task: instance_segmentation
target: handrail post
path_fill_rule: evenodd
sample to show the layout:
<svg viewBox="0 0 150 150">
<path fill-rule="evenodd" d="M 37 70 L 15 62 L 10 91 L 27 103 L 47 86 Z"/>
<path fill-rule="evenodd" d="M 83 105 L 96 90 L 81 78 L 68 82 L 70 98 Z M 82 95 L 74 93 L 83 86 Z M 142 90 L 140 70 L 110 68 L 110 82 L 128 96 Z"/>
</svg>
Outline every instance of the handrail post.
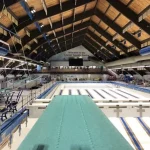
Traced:
<svg viewBox="0 0 150 150">
<path fill-rule="evenodd" d="M 36 93 L 36 89 L 35 92 L 35 99 L 37 97 Z"/>
<path fill-rule="evenodd" d="M 40 89 L 40 96 L 41 94 L 41 87 Z"/>
<path fill-rule="evenodd" d="M 23 95 L 22 97 L 22 111 L 23 109 Z"/>
</svg>

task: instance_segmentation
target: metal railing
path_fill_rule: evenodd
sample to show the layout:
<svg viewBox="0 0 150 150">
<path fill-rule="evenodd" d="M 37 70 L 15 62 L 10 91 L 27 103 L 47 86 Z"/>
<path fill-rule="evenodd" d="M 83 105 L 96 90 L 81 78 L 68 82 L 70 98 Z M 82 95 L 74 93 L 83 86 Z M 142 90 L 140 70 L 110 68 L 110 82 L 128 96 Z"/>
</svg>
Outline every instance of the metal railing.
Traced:
<svg viewBox="0 0 150 150">
<path fill-rule="evenodd" d="M 26 91 L 26 94 L 21 96 L 18 102 L 17 107 L 17 112 L 16 110 L 13 114 L 12 110 L 11 112 L 8 112 L 7 117 L 7 119 L 2 122 L 1 120 L 0 126 L 1 125 L 3 124 L 7 121 L 14 115 L 25 108 L 30 105 L 32 105 L 33 101 L 37 99 L 38 95 L 39 96 L 44 92 L 50 88 L 54 83 L 55 82 L 50 82 L 46 84 L 45 84 L 37 89 L 33 89 L 29 91 Z M 18 96 L 14 94 L 13 97 L 16 98 L 15 96 Z M 11 101 L 15 100 L 16 99 L 12 99 Z"/>
</svg>

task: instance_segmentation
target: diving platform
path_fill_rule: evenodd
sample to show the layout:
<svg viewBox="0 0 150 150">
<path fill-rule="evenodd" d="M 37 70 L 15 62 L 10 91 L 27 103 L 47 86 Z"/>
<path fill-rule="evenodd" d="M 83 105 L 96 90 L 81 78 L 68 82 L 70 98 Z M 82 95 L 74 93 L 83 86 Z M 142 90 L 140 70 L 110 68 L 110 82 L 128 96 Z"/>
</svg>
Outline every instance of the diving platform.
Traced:
<svg viewBox="0 0 150 150">
<path fill-rule="evenodd" d="M 55 96 L 51 102 L 47 107 L 35 125 L 26 137 L 20 146 L 18 150 L 30 150 L 34 149 L 35 150 L 39 149 L 50 150 L 107 150 L 131 150 L 133 149 L 119 132 L 112 124 L 104 114 L 99 108 L 92 100 L 89 96 L 84 96 L 80 95 L 76 96 L 71 95 L 67 96 L 61 96 Z"/>
</svg>

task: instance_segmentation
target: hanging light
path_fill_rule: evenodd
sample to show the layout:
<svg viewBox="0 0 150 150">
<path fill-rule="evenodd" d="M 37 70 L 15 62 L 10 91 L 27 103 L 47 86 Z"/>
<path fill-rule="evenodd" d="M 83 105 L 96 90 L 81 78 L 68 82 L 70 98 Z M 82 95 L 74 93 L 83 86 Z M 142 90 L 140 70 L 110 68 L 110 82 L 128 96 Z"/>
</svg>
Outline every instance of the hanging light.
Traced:
<svg viewBox="0 0 150 150">
<path fill-rule="evenodd" d="M 124 40 L 124 44 L 126 44 L 126 40 Z"/>
<path fill-rule="evenodd" d="M 40 24 L 40 27 L 43 28 L 45 26 L 42 24 Z"/>
<path fill-rule="evenodd" d="M 36 10 L 32 7 L 31 6 L 30 10 L 32 14 L 36 13 Z"/>
<path fill-rule="evenodd" d="M 137 37 L 141 37 L 141 30 L 140 30 L 137 35 Z"/>
</svg>

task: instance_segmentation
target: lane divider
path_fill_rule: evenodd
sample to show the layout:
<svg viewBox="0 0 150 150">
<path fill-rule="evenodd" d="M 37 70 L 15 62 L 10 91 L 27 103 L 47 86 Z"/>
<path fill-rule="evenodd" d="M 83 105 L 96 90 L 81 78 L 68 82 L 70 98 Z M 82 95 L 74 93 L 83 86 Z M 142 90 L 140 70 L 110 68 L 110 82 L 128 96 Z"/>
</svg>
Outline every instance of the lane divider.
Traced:
<svg viewBox="0 0 150 150">
<path fill-rule="evenodd" d="M 116 98 L 116 97 L 109 93 L 104 90 L 102 90 L 102 91 L 111 96 L 114 98 Z"/>
<path fill-rule="evenodd" d="M 128 88 L 138 90 L 143 92 L 150 93 L 150 90 L 146 89 L 136 86 L 132 85 L 128 85 L 115 82 L 109 81 L 99 81 L 101 82 L 93 81 L 88 82 L 90 81 L 85 82 L 87 81 L 82 82 L 84 81 L 80 82 L 82 81 L 78 82 L 80 81 L 74 82 L 69 81 L 71 82 L 61 82 L 59 81 L 57 82 L 50 87 L 50 88 L 45 91 L 40 95 L 36 98 L 38 99 L 45 98 L 47 94 L 51 93 L 49 92 L 53 90 L 53 88 L 59 84 L 64 83 L 69 83 L 67 84 L 72 83 L 105 83 L 117 85 Z M 124 92 L 120 90 L 118 91 L 120 91 L 127 94 L 132 96 L 136 98 L 139 98 L 135 96 L 126 92 Z M 102 91 L 106 93 L 107 93 L 107 94 L 112 96 L 113 98 L 117 98 L 115 97 L 109 93 L 103 90 Z M 80 94 L 82 93 L 78 92 L 79 95 L 82 95 Z"/>
<path fill-rule="evenodd" d="M 129 98 L 115 91 L 111 90 L 109 90 L 123 97 L 128 99 Z"/>
<path fill-rule="evenodd" d="M 138 117 L 137 116 L 138 121 L 139 121 L 143 128 L 150 137 L 150 128 L 144 123 L 146 122 L 143 122 L 142 118 Z"/>
<path fill-rule="evenodd" d="M 72 95 L 72 92 L 70 88 L 69 91 L 69 95 Z"/>
<path fill-rule="evenodd" d="M 135 98 L 140 98 L 138 97 L 133 95 L 123 91 L 119 89 L 117 90 L 119 91 L 126 94 L 131 96 Z"/>
<path fill-rule="evenodd" d="M 92 99 L 94 98 L 90 92 L 86 89 L 87 90 L 85 90 Z"/>
<path fill-rule="evenodd" d="M 144 150 L 137 138 L 135 134 L 134 134 L 132 130 L 127 123 L 123 117 L 120 118 L 123 125 L 125 129 L 131 140 L 133 144 L 137 150 Z"/>
<path fill-rule="evenodd" d="M 79 89 L 77 89 L 78 94 L 81 95 L 81 93 Z"/>
<path fill-rule="evenodd" d="M 98 95 L 105 99 L 105 97 L 96 90 L 93 89 Z"/>
<path fill-rule="evenodd" d="M 143 88 L 139 86 L 131 84 L 126 84 L 114 82 L 108 82 L 106 83 L 111 83 L 117 85 L 128 88 L 140 91 L 147 93 L 150 93 L 150 89 Z"/>
<path fill-rule="evenodd" d="M 63 90 L 60 90 L 59 95 L 62 95 Z"/>
</svg>

